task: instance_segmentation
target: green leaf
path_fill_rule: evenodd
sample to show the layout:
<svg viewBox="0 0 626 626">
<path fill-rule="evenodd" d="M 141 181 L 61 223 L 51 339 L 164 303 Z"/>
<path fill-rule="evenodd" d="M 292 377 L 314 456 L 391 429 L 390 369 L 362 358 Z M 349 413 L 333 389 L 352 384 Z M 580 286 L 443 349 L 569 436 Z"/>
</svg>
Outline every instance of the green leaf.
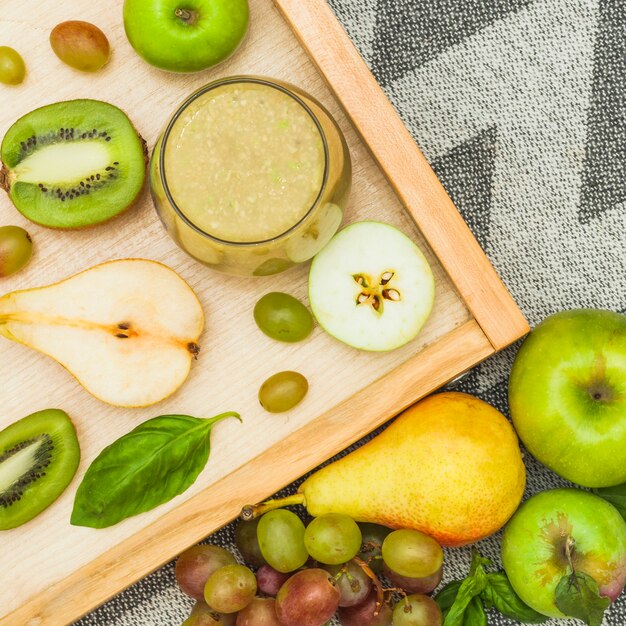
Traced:
<svg viewBox="0 0 626 626">
<path fill-rule="evenodd" d="M 593 490 L 594 493 L 607 501 L 614 506 L 626 520 L 626 483 L 625 483 L 611 487 L 603 488 Z"/>
<path fill-rule="evenodd" d="M 452 581 L 437 593 L 434 599 L 441 610 L 444 617 L 452 606 L 457 596 L 460 587 L 463 581 Z"/>
<path fill-rule="evenodd" d="M 487 584 L 487 578 L 481 563 L 477 559 L 473 573 L 461 583 L 457 595 L 444 620 L 444 626 L 464 626 L 465 613 L 469 605 L 474 598 L 482 593 Z"/>
<path fill-rule="evenodd" d="M 229 412 L 210 419 L 205 419 L 182 415 L 165 415 L 148 420 L 104 449 L 89 467 L 76 493 L 71 520 L 73 525 L 103 528 L 115 524 L 124 519 L 152 509 L 170 500 L 191 486 L 207 463 L 210 451 L 210 435 L 212 427 L 218 422 L 228 417 L 240 418 L 237 413 Z"/>
<path fill-rule="evenodd" d="M 541 623 L 546 621 L 549 617 L 544 616 L 525 604 L 519 597 L 514 590 L 508 578 L 504 572 L 487 574 L 487 585 L 481 596 L 487 608 L 494 608 L 504 615 L 520 623 Z"/>
<path fill-rule="evenodd" d="M 558 609 L 565 615 L 583 620 L 588 626 L 601 626 L 604 613 L 610 604 L 610 599 L 599 596 L 599 587 L 593 578 L 581 572 L 577 572 L 562 577 L 557 586 L 555 593 L 555 603 Z"/>
<path fill-rule="evenodd" d="M 491 560 L 486 558 L 482 557 L 476 549 L 472 547 L 472 557 L 469 574 L 470 576 L 474 575 L 476 571 L 480 568 L 484 575 L 484 568 L 492 566 L 493 564 Z"/>
<path fill-rule="evenodd" d="M 487 617 L 480 598 L 476 595 L 467 606 L 464 616 L 463 626 L 487 626 Z"/>
</svg>

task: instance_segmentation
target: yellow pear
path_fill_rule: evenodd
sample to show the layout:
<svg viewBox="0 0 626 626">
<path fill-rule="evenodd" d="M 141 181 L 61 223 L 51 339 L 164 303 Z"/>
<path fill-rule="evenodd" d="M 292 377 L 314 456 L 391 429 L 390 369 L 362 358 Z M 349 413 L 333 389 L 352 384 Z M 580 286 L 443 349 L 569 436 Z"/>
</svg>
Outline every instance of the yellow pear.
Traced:
<svg viewBox="0 0 626 626">
<path fill-rule="evenodd" d="M 350 454 L 316 472 L 301 485 L 298 494 L 244 510 L 244 515 L 260 514 L 266 510 L 287 504 L 304 503 L 312 516 L 333 512 L 347 514 L 357 521 L 377 523 L 394 528 L 412 528 L 428 534 L 445 546 L 458 546 L 474 542 L 494 533 L 504 525 L 518 507 L 525 488 L 525 469 L 515 432 L 508 420 L 497 410 L 481 400 L 465 393 L 447 392 L 428 397 L 405 411 L 382 433 Z"/>
<path fill-rule="evenodd" d="M 97 265 L 54 285 L 9 293 L 0 298 L 0 334 L 52 357 L 74 375 L 85 389 L 103 401 L 117 406 L 132 407 L 151 405 L 169 396 L 181 386 L 188 376 L 192 359 L 199 352 L 198 339 L 204 327 L 204 317 L 201 305 L 190 286 L 173 270 L 157 262 L 140 259 L 123 259 Z"/>
</svg>

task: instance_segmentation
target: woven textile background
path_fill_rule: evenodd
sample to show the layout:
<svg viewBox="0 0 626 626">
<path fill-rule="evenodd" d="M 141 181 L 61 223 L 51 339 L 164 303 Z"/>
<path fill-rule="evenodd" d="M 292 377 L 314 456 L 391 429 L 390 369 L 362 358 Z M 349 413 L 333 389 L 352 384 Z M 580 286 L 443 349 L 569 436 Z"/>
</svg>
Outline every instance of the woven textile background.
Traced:
<svg viewBox="0 0 626 626">
<path fill-rule="evenodd" d="M 575 307 L 598 307 L 626 311 L 626 0 L 332 0 L 334 8 L 532 325 L 556 310 Z M 172 563 L 126 591 L 78 623 L 82 626 L 175 626 L 183 622 L 193 603 L 175 588 Z M 466 377 L 458 388 L 476 394 L 507 413 L 507 375 L 516 347 L 489 360 Z M 564 483 L 526 455 L 529 478 L 527 494 Z M 446 553 L 446 579 L 462 577 L 467 570 L 470 550 L 458 549 Z M 611 608 L 604 625 L 626 625 L 626 596 Z M 499 561 L 499 536 L 479 544 L 483 554 Z M 228 527 L 210 539 L 224 545 L 232 543 L 232 527 Z M 499 626 L 513 623 L 490 614 L 488 623 Z M 568 619 L 558 624 L 581 624 Z"/>
</svg>

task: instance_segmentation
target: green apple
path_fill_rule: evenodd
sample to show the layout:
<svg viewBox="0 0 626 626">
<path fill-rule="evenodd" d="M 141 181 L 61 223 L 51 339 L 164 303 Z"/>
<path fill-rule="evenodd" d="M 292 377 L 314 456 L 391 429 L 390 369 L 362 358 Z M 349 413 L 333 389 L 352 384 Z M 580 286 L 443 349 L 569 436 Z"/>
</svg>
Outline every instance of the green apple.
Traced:
<svg viewBox="0 0 626 626">
<path fill-rule="evenodd" d="M 537 494 L 525 502 L 514 515 L 505 528 L 502 543 L 502 557 L 504 568 L 515 591 L 526 604 L 544 615 L 555 617 L 564 616 L 555 603 L 557 586 L 562 578 L 570 575 L 573 567 L 576 572 L 585 574 L 594 579 L 598 586 L 600 595 L 615 601 L 623 589 L 626 579 L 626 522 L 612 505 L 590 493 L 575 489 L 555 489 Z"/>
<path fill-rule="evenodd" d="M 123 12 L 126 34 L 135 51 L 149 63 L 159 68 L 176 72 L 193 72 L 206 69 L 224 60 L 237 49 L 247 30 L 249 18 L 248 0 L 125 0 Z"/>
<path fill-rule="evenodd" d="M 552 315 L 536 327 L 521 347 L 513 365 L 509 387 L 509 404 L 515 428 L 526 447 L 543 464 L 570 481 L 588 487 L 607 487 L 626 482 L 626 316 L 606 310 L 571 310 Z"/>
</svg>

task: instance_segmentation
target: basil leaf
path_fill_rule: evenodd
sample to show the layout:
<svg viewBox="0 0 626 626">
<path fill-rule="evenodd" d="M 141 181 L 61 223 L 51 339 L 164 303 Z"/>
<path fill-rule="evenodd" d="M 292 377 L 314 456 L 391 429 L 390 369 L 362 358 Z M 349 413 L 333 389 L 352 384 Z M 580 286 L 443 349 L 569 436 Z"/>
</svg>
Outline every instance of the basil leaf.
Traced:
<svg viewBox="0 0 626 626">
<path fill-rule="evenodd" d="M 519 597 L 514 590 L 508 578 L 504 572 L 487 574 L 487 585 L 481 596 L 487 608 L 494 608 L 504 615 L 516 621 L 523 623 L 540 623 L 545 622 L 548 618 L 525 604 Z"/>
<path fill-rule="evenodd" d="M 583 621 L 589 626 L 601 626 L 605 610 L 610 604 L 610 599 L 599 596 L 599 587 L 593 578 L 581 572 L 577 572 L 562 577 L 555 590 L 555 603 L 558 609 L 567 616 L 577 618 Z"/>
<path fill-rule="evenodd" d="M 487 626 L 487 617 L 480 598 L 476 595 L 467 606 L 464 616 L 463 626 Z"/>
<path fill-rule="evenodd" d="M 148 420 L 104 449 L 89 467 L 76 493 L 71 520 L 73 525 L 101 528 L 107 527 L 129 517 L 148 511 L 182 493 L 193 484 L 208 461 L 211 429 L 216 423 L 228 417 L 240 417 L 237 413 L 229 412 L 210 419 L 205 419 L 182 415 L 165 415 Z"/>
<path fill-rule="evenodd" d="M 594 493 L 607 501 L 614 506 L 626 520 L 626 483 L 625 483 L 611 487 L 597 489 L 593 489 Z"/>
<path fill-rule="evenodd" d="M 463 581 L 450 581 L 442 590 L 438 592 L 434 599 L 442 612 L 444 619 L 456 598 L 460 587 Z"/>
<path fill-rule="evenodd" d="M 477 562 L 473 575 L 471 575 L 462 582 L 458 590 L 456 597 L 445 618 L 443 626 L 463 626 L 466 611 L 468 606 L 475 597 L 480 595 L 486 587 L 487 583 L 486 575 L 481 564 Z"/>
</svg>

